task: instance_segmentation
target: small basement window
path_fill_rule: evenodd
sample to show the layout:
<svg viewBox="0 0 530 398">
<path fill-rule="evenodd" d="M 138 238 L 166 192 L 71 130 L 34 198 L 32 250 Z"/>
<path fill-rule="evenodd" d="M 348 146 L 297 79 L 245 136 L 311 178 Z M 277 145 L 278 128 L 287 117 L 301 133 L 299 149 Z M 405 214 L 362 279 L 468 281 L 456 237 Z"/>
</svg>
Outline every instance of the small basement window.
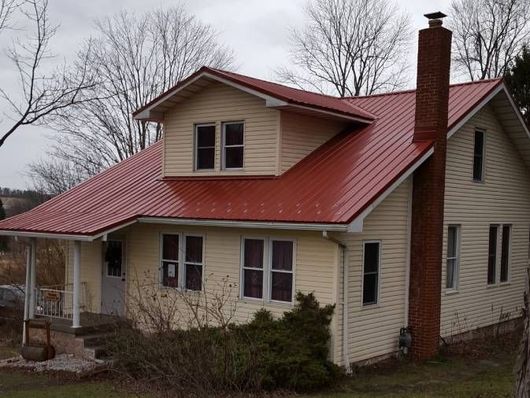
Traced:
<svg viewBox="0 0 530 398">
<path fill-rule="evenodd" d="M 215 168 L 215 124 L 201 124 L 199 125 L 195 125 L 195 170 L 211 170 Z"/>
<path fill-rule="evenodd" d="M 484 181 L 484 152 L 485 146 L 484 147 L 485 138 L 485 133 L 476 129 L 474 137 L 474 147 L 473 170 L 473 181 L 480 182 Z"/>
<path fill-rule="evenodd" d="M 244 160 L 244 122 L 226 122 L 222 124 L 223 129 L 222 140 L 222 169 L 239 169 L 243 168 Z"/>
</svg>

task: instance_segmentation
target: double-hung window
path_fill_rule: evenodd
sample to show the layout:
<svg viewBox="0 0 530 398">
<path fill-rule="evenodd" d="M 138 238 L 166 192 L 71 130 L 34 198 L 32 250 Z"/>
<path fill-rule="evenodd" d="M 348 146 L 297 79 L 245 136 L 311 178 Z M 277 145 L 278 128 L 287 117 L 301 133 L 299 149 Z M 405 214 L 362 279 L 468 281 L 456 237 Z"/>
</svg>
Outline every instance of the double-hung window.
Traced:
<svg viewBox="0 0 530 398">
<path fill-rule="evenodd" d="M 161 250 L 162 254 L 160 271 L 161 275 L 161 284 L 165 287 L 181 288 L 189 290 L 201 290 L 204 264 L 204 254 L 203 237 L 199 236 L 182 234 L 162 234 Z"/>
<path fill-rule="evenodd" d="M 364 242 L 363 251 L 363 297 L 362 295 L 363 305 L 368 305 L 377 304 L 379 299 L 379 288 L 380 256 L 380 247 L 381 245 L 379 241 L 369 241 Z"/>
<path fill-rule="evenodd" d="M 448 227 L 447 244 L 446 273 L 446 288 L 449 289 L 456 290 L 458 285 L 458 280 L 460 260 L 460 227 L 456 225 L 451 225 Z"/>
<path fill-rule="evenodd" d="M 215 139 L 216 141 L 215 132 L 215 124 L 212 123 L 208 124 L 199 124 L 195 125 L 195 170 L 213 170 L 215 167 Z"/>
<path fill-rule="evenodd" d="M 484 181 L 484 169 L 485 139 L 485 132 L 478 130 L 476 130 L 474 136 L 474 146 L 473 169 L 473 181 L 480 182 Z"/>
<path fill-rule="evenodd" d="M 222 125 L 222 169 L 239 169 L 243 168 L 244 160 L 244 122 L 224 122 Z"/>
<path fill-rule="evenodd" d="M 503 225 L 490 225 L 489 232 L 488 265 L 487 281 L 490 286 L 499 282 L 501 283 L 508 282 L 509 278 L 510 253 L 511 245 L 512 226 L 508 224 Z M 500 244 L 500 259 L 499 256 L 499 242 Z M 498 265 L 500 262 L 500 269 L 498 269 Z"/>
<path fill-rule="evenodd" d="M 290 240 L 270 238 L 243 238 L 242 247 L 242 262 L 241 291 L 242 297 L 247 298 L 261 299 L 269 301 L 287 302 L 291 303 L 293 299 L 294 275 L 294 241 Z"/>
</svg>

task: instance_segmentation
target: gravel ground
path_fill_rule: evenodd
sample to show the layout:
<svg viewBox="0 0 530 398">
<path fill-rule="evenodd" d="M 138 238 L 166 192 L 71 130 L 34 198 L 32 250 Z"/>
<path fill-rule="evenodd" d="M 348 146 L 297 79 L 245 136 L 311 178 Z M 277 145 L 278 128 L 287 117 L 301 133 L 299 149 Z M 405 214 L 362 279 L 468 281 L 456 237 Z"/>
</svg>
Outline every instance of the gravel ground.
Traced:
<svg viewBox="0 0 530 398">
<path fill-rule="evenodd" d="M 77 374 L 81 374 L 90 373 L 106 366 L 106 362 L 101 360 L 91 360 L 75 358 L 73 355 L 65 354 L 61 354 L 52 359 L 41 362 L 28 361 L 19 356 L 2 360 L 0 362 L 0 368 L 11 368 L 29 370 L 37 372 L 56 371 L 60 371 L 69 372 Z"/>
</svg>

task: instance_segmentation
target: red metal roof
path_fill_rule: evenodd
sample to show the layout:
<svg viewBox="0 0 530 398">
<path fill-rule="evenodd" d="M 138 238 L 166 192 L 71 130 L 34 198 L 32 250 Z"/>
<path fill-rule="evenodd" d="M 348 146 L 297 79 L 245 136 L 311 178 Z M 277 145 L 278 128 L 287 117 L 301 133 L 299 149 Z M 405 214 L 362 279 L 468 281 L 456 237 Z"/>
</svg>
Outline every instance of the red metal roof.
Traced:
<svg viewBox="0 0 530 398">
<path fill-rule="evenodd" d="M 342 224 L 350 222 L 396 181 L 432 147 L 430 142 L 412 142 L 415 101 L 415 91 L 346 99 L 342 100 L 379 116 L 373 123 L 334 137 L 281 176 L 274 178 L 215 179 L 211 180 L 181 179 L 160 180 L 162 147 L 160 142 L 30 211 L 0 222 L 0 230 L 65 234 L 95 235 L 142 216 L 192 219 Z M 449 119 L 450 128 L 458 122 L 500 84 L 500 79 L 452 86 L 450 90 Z"/>
<path fill-rule="evenodd" d="M 208 67 L 203 67 L 175 86 L 151 101 L 133 113 L 133 115 L 137 115 L 141 112 L 149 108 L 179 91 L 183 87 L 201 75 L 208 75 L 213 76 L 227 80 L 231 82 L 283 101 L 288 103 L 307 107 L 318 110 L 334 112 L 348 116 L 370 121 L 374 119 L 374 115 L 355 105 L 339 98 L 318 93 L 310 92 L 263 80 L 242 75 L 232 72 L 215 69 Z"/>
</svg>

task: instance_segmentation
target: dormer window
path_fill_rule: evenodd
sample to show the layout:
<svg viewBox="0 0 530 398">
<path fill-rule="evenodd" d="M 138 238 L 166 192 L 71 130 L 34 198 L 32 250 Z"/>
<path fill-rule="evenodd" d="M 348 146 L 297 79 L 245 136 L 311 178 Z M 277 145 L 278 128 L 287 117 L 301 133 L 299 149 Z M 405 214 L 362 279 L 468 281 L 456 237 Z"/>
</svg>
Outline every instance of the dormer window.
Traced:
<svg viewBox="0 0 530 398">
<path fill-rule="evenodd" d="M 195 170 L 213 170 L 215 167 L 215 124 L 199 124 L 195 125 Z"/>
<path fill-rule="evenodd" d="M 244 156 L 244 122 L 226 122 L 222 124 L 222 169 L 239 169 L 243 168 Z"/>
</svg>

